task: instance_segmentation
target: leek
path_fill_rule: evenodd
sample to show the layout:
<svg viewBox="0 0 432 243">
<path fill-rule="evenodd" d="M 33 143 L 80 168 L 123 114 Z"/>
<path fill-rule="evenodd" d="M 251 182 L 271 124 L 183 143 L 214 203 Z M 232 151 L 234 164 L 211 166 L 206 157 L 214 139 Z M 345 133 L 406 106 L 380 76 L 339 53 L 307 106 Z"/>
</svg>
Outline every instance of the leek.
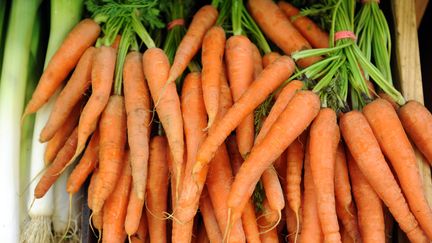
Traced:
<svg viewBox="0 0 432 243">
<path fill-rule="evenodd" d="M 20 120 L 24 104 L 25 92 L 28 74 L 25 70 L 28 66 L 30 58 L 30 49 L 32 37 L 32 31 L 35 21 L 36 13 L 42 0 L 35 0 L 31 1 L 23 0 L 15 0 L 12 3 L 5 45 L 0 87 L 0 147 L 2 150 L 2 161 L 0 164 L 0 177 L 3 181 L 0 184 L 0 189 L 2 196 L 0 211 L 0 234 L 3 242 L 18 242 L 19 236 L 19 173 L 18 173 L 20 150 Z"/>
<path fill-rule="evenodd" d="M 4 41 L 4 35 L 3 35 L 5 31 L 6 21 L 7 16 L 6 13 L 7 5 L 7 1 L 5 0 L 0 0 L 0 57 L 2 57 L 4 52 L 4 45 L 3 47 Z M 2 58 L 0 58 L 0 69 L 1 71 L 2 63 Z"/>
</svg>

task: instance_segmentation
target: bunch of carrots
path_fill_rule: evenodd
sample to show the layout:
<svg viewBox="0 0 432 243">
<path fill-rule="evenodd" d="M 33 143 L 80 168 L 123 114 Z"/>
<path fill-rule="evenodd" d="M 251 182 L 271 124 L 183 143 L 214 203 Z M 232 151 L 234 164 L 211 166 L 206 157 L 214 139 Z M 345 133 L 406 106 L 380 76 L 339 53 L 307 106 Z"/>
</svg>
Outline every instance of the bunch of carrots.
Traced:
<svg viewBox="0 0 432 243">
<path fill-rule="evenodd" d="M 354 21 L 355 0 L 326 0 L 330 16 L 346 15 L 347 22 L 333 24 L 330 30 L 320 27 L 293 5 L 284 1 L 276 3 L 271 0 L 214 0 L 196 11 L 185 29 L 185 13 L 182 0 L 173 0 L 168 11 L 178 10 L 166 26 L 169 37 L 163 46 L 156 36 L 165 31 L 157 9 L 158 1 L 139 1 L 135 0 L 98 2 L 93 0 L 87 2 L 87 8 L 93 15 L 77 24 L 69 34 L 46 67 L 22 118 L 38 111 L 60 89 L 48 120 L 40 135 L 40 143 L 47 143 L 44 160 L 47 165 L 33 194 L 36 199 L 42 198 L 67 167 L 77 161 L 65 188 L 71 197 L 81 189 L 88 179 L 87 203 L 91 211 L 91 224 L 103 242 L 158 242 L 297 242 L 387 242 L 385 219 L 387 208 L 411 242 L 430 242 L 432 238 L 432 210 L 428 203 L 415 154 L 417 147 L 432 164 L 432 114 L 418 101 L 405 101 L 392 84 L 374 80 L 382 75 L 371 59 L 365 58 L 355 42 L 354 31 L 339 30 Z M 372 81 L 376 81 L 380 89 L 376 92 Z"/>
</svg>

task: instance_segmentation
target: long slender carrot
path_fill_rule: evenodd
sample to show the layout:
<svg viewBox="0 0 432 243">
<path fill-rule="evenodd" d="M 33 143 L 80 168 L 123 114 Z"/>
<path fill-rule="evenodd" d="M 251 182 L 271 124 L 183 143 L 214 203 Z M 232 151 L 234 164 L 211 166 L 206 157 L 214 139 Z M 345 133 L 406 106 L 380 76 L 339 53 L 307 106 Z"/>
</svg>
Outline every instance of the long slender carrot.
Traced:
<svg viewBox="0 0 432 243">
<path fill-rule="evenodd" d="M 353 157 L 361 171 L 376 192 L 388 207 L 401 228 L 407 235 L 412 242 L 426 242 L 427 239 L 410 210 L 397 183 L 388 166 L 380 149 L 379 145 L 367 120 L 363 114 L 357 111 L 352 111 L 343 115 L 340 119 L 340 126 L 343 137 Z"/>
<path fill-rule="evenodd" d="M 97 168 L 96 167 L 92 174 L 88 188 L 87 195 L 87 203 L 89 208 L 92 209 L 93 209 L 93 201 L 94 189 L 96 182 L 99 178 L 98 179 L 99 173 L 99 169 Z"/>
<path fill-rule="evenodd" d="M 67 119 L 63 124 L 58 130 L 52 139 L 48 141 L 45 151 L 44 156 L 45 165 L 51 163 L 55 158 L 60 149 L 64 146 L 65 142 L 76 127 L 78 123 L 83 102 L 78 102 L 75 106 L 69 115 Z"/>
<path fill-rule="evenodd" d="M 250 41 L 246 36 L 240 35 L 234 35 L 227 40 L 226 47 L 226 53 L 225 58 L 227 66 L 227 71 L 234 102 L 237 102 L 246 90 L 247 90 L 254 79 L 254 59 Z M 237 143 L 239 147 L 239 150 L 244 158 L 250 151 L 253 145 L 254 139 L 254 117 L 252 112 L 250 112 L 237 127 L 236 132 Z"/>
<path fill-rule="evenodd" d="M 136 234 L 131 237 L 131 242 L 134 243 L 145 243 L 147 239 L 148 228 L 147 217 L 145 213 L 145 211 L 143 211 L 140 221 L 138 229 L 136 232 Z"/>
<path fill-rule="evenodd" d="M 146 211 L 149 230 L 150 242 L 166 242 L 167 238 L 166 229 L 167 225 L 164 213 L 167 211 L 168 203 L 168 185 L 169 181 L 168 176 L 168 168 L 167 159 L 168 147 L 166 138 L 161 136 L 156 136 L 151 139 L 150 144 L 149 170 L 147 185 L 147 197 L 146 201 L 147 213 Z"/>
<path fill-rule="evenodd" d="M 253 59 L 254 63 L 254 79 L 253 77 L 254 81 L 259 75 L 262 72 L 263 68 L 262 57 L 260 52 L 257 46 L 252 42 L 251 41 L 251 46 Z"/>
<path fill-rule="evenodd" d="M 357 214 L 355 206 L 352 197 L 351 189 L 348 172 L 347 166 L 347 162 L 344 148 L 342 143 L 339 143 L 337 150 L 336 156 L 335 171 L 335 189 L 336 207 L 336 211 L 337 215 L 341 222 L 346 232 L 353 241 L 354 242 L 361 242 L 361 239 L 358 227 L 357 218 Z"/>
<path fill-rule="evenodd" d="M 125 217 L 125 221 L 124 225 L 125 229 L 127 235 L 130 236 L 134 235 L 137 231 L 139 227 L 141 221 L 144 204 L 144 199 L 140 199 L 135 192 L 134 185 L 132 185 L 128 203 L 127 208 L 127 212 Z"/>
<path fill-rule="evenodd" d="M 124 153 L 126 141 L 126 114 L 124 106 L 124 100 L 122 96 L 114 95 L 109 98 L 109 101 L 102 115 L 99 125 L 100 142 L 99 147 L 99 168 L 100 178 L 95 186 L 95 194 L 93 200 L 93 211 L 97 213 L 101 210 L 104 203 L 115 188 L 116 183 L 122 172 L 124 157 Z"/>
<path fill-rule="evenodd" d="M 270 53 L 266 53 L 263 57 L 262 59 L 263 67 L 265 68 L 270 64 L 276 60 L 281 56 L 278 52 L 268 52 Z"/>
<path fill-rule="evenodd" d="M 293 25 L 278 6 L 278 5 L 271 0 L 249 0 L 248 5 L 250 13 L 256 22 L 268 37 L 273 42 L 287 54 L 290 55 L 294 52 L 306 49 L 311 49 L 311 46 L 308 42 Z M 320 60 L 320 57 L 312 57 L 299 60 L 298 63 L 303 68 L 311 65 Z"/>
<path fill-rule="evenodd" d="M 413 148 L 393 107 L 389 102 L 383 99 L 377 99 L 364 107 L 363 112 L 370 125 L 381 148 L 384 154 L 390 161 L 397 175 L 400 185 L 412 212 L 418 221 L 428 238 L 432 240 L 432 211 L 428 204 L 425 193 L 423 183 Z"/>
<path fill-rule="evenodd" d="M 43 174 L 34 191 L 35 198 L 39 198 L 43 197 L 50 188 L 55 182 L 69 161 L 72 157 L 77 145 L 77 130 L 76 128 L 72 133 L 67 140 L 65 144 L 59 152 L 53 162 Z"/>
<path fill-rule="evenodd" d="M 367 181 L 349 152 L 348 151 L 347 156 L 349 173 L 351 181 L 352 189 L 357 208 L 358 218 L 358 224 L 362 242 L 366 243 L 381 242 L 386 242 L 384 220 L 383 209 L 381 200 Z"/>
<path fill-rule="evenodd" d="M 432 115 L 425 106 L 418 102 L 413 100 L 408 102 L 398 110 L 398 114 L 404 128 L 406 132 L 413 141 L 418 148 L 423 153 L 430 164 L 432 165 L 432 143 L 430 143 L 432 136 Z"/>
<path fill-rule="evenodd" d="M 204 225 L 208 234 L 208 236 L 210 240 L 210 242 L 221 243 L 223 242 L 223 237 L 222 232 L 219 227 L 214 211 L 214 209 L 209 196 L 206 188 L 204 188 L 203 191 L 199 204 L 200 211 L 203 218 Z"/>
<path fill-rule="evenodd" d="M 25 109 L 23 117 L 27 115 L 35 112 L 47 102 L 70 72 L 76 65 L 84 52 L 88 48 L 95 42 L 99 35 L 101 28 L 96 22 L 90 19 L 84 19 L 74 27 L 65 39 L 60 47 L 53 56 L 46 67 L 30 100 Z"/>
<path fill-rule="evenodd" d="M 99 133 L 97 130 L 92 136 L 83 156 L 70 175 L 68 179 L 67 184 L 66 191 L 70 194 L 75 194 L 81 187 L 87 178 L 90 173 L 94 170 L 98 163 L 99 141 Z"/>
<path fill-rule="evenodd" d="M 253 82 L 247 90 L 237 102 L 233 106 L 221 120 L 214 124 L 214 128 L 210 130 L 207 138 L 200 147 L 197 156 L 197 160 L 193 169 L 193 173 L 197 173 L 207 164 L 208 164 L 220 145 L 223 143 L 226 138 L 243 120 L 246 117 L 261 103 L 265 100 L 270 93 L 274 90 L 294 72 L 294 64 L 290 57 L 283 56 L 264 69 L 257 79 Z"/>
<path fill-rule="evenodd" d="M 102 211 L 98 213 L 93 213 L 91 219 L 92 219 L 92 223 L 94 227 L 95 228 L 99 231 L 99 235 L 100 235 L 103 229 L 103 211 Z"/>
<path fill-rule="evenodd" d="M 291 4 L 283 1 L 279 1 L 278 6 L 291 21 L 296 28 L 307 40 L 313 48 L 325 48 L 329 47 L 329 38 L 328 34 L 324 31 L 316 24 L 312 20 L 306 16 L 302 16 L 297 8 Z"/>
<path fill-rule="evenodd" d="M 128 143 L 130 147 L 133 185 L 134 192 L 138 198 L 144 201 L 145 191 L 147 179 L 147 172 L 149 152 L 149 143 L 151 114 L 150 107 L 150 97 L 147 85 L 144 79 L 144 75 L 142 61 L 142 55 L 138 52 L 130 52 L 126 57 L 123 69 L 125 106 L 127 117 L 127 121 Z"/>
<path fill-rule="evenodd" d="M 261 143 L 255 145 L 246 161 L 242 165 L 239 172 L 236 177 L 233 184 L 228 201 L 228 205 L 231 210 L 231 217 L 230 223 L 239 218 L 243 208 L 248 199 L 252 194 L 255 186 L 258 181 L 260 176 L 268 166 L 280 156 L 283 152 L 307 127 L 318 113 L 320 104 L 318 96 L 314 93 L 309 91 L 301 91 L 296 94 L 279 117 Z"/>
<path fill-rule="evenodd" d="M 131 177 L 130 159 L 129 152 L 126 152 L 124 156 L 121 170 L 121 174 L 115 186 L 115 188 L 107 199 L 103 209 L 103 227 L 102 242 L 122 242 L 126 239 L 126 234 L 124 228 L 125 223 L 125 219 L 127 211 L 132 178 Z"/>
<path fill-rule="evenodd" d="M 110 98 L 110 94 L 113 81 L 116 58 L 116 50 L 110 47 L 102 46 L 96 50 L 95 54 L 94 54 L 91 78 L 92 86 L 92 93 L 80 116 L 78 131 L 78 143 L 77 150 L 74 157 L 78 156 L 84 148 L 86 142 L 91 133 L 96 129 L 99 118 L 108 102 Z"/>
<path fill-rule="evenodd" d="M 208 116 L 208 128 L 210 128 L 213 123 L 218 111 L 220 87 L 220 74 L 222 70 L 224 52 L 225 46 L 225 42 L 226 38 L 224 29 L 219 26 L 214 26 L 208 30 L 204 37 L 202 47 L 202 52 L 201 59 L 203 68 L 202 69 L 202 85 L 204 100 L 205 105 Z"/>
<path fill-rule="evenodd" d="M 172 82 L 178 78 L 186 68 L 189 63 L 201 47 L 204 36 L 208 29 L 212 27 L 216 21 L 218 16 L 218 12 L 216 8 L 210 5 L 205 5 L 198 10 L 195 14 L 189 27 L 185 35 L 179 45 L 176 52 L 172 66 L 169 72 L 168 82 Z"/>
<path fill-rule="evenodd" d="M 301 219 L 301 212 L 300 210 L 299 217 L 300 222 L 297 222 L 296 214 L 295 213 L 291 208 L 287 207 L 286 206 L 284 210 L 285 212 L 286 225 L 287 233 L 287 239 L 289 243 L 294 243 L 298 242 L 298 240 L 301 234 L 301 224 L 302 226 Z"/>
<path fill-rule="evenodd" d="M 273 166 L 269 166 L 263 173 L 261 177 L 263 185 L 265 191 L 266 199 L 268 200 L 269 206 L 271 209 L 277 212 L 281 215 L 281 211 L 285 206 L 285 202 L 284 193 L 282 189 L 282 186 L 279 180 L 278 174 Z"/>
<path fill-rule="evenodd" d="M 59 95 L 55 102 L 48 120 L 41 132 L 39 140 L 43 142 L 50 140 L 55 134 L 59 129 L 67 120 L 70 113 L 81 98 L 90 85 L 91 81 L 91 71 L 95 49 L 94 47 L 89 47 L 84 53 L 80 59 L 71 77 Z"/>
<path fill-rule="evenodd" d="M 160 120 L 167 136 L 169 147 L 174 160 L 173 173 L 173 179 L 176 183 L 175 194 L 179 196 L 179 190 L 181 174 L 183 166 L 184 146 L 183 122 L 182 119 L 179 97 L 177 93 L 175 84 L 173 82 L 166 84 L 169 70 L 169 61 L 165 53 L 160 48 L 151 48 L 146 50 L 143 56 L 143 63 L 144 73 L 147 80 L 150 91 L 152 97 Z"/>
</svg>

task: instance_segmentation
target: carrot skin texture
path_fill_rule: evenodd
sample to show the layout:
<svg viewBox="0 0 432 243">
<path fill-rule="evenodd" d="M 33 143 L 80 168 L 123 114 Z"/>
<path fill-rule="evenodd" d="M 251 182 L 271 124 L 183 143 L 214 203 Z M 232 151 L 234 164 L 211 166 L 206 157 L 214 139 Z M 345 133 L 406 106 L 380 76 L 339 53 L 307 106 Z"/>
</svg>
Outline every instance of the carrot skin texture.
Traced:
<svg viewBox="0 0 432 243">
<path fill-rule="evenodd" d="M 343 137 L 353 157 L 364 176 L 379 196 L 388 207 L 401 228 L 407 235 L 412 242 L 427 242 L 427 239 L 410 210 L 396 181 L 380 149 L 378 142 L 375 137 L 372 130 L 363 114 L 357 111 L 352 111 L 343 115 L 340 120 L 340 126 Z"/>
<path fill-rule="evenodd" d="M 139 227 L 141 221 L 143 208 L 144 206 L 144 199 L 140 199 L 137 195 L 134 188 L 134 185 L 132 184 L 127 207 L 127 211 L 126 213 L 124 226 L 126 234 L 129 236 L 134 235 L 137 231 Z"/>
<path fill-rule="evenodd" d="M 411 100 L 403 106 L 398 109 L 398 115 L 406 132 L 415 144 L 423 154 L 432 166 L 432 143 L 429 141 L 432 136 L 432 114 L 428 111 L 426 107 L 417 101 Z"/>
<path fill-rule="evenodd" d="M 367 181 L 349 152 L 347 154 L 349 174 L 351 181 L 352 189 L 357 208 L 358 224 L 362 242 L 367 243 L 382 242 L 386 242 L 384 218 L 382 204 L 381 200 Z"/>
<path fill-rule="evenodd" d="M 278 52 L 268 52 L 270 53 L 266 53 L 263 57 L 262 60 L 263 68 L 265 68 L 270 64 L 276 60 L 281 56 Z"/>
<path fill-rule="evenodd" d="M 149 90 L 145 81 L 142 62 L 142 55 L 138 52 L 130 52 L 126 57 L 123 70 L 123 78 L 126 115 L 127 115 L 127 121 L 128 143 L 130 147 L 130 157 L 131 161 L 133 186 L 134 192 L 138 198 L 144 201 L 147 178 L 147 172 L 149 153 L 150 125 L 151 117 L 152 116 L 150 111 L 151 107 Z"/>
<path fill-rule="evenodd" d="M 83 54 L 78 63 L 71 77 L 59 95 L 55 102 L 48 120 L 46 124 L 41 132 L 39 141 L 45 142 L 51 139 L 59 129 L 67 120 L 70 113 L 74 108 L 90 85 L 91 81 L 91 72 L 94 53 L 95 51 L 95 47 L 89 47 Z"/>
<path fill-rule="evenodd" d="M 96 182 L 99 178 L 98 179 L 99 174 L 99 170 L 97 167 L 93 172 L 91 178 L 90 177 L 90 182 L 88 187 L 87 196 L 87 203 L 89 208 L 92 209 L 93 209 L 93 201 L 94 189 Z"/>
<path fill-rule="evenodd" d="M 255 44 L 251 42 L 251 46 L 253 59 L 254 65 L 254 75 L 253 80 L 255 80 L 262 71 L 263 69 L 262 57 L 258 48 Z"/>
<path fill-rule="evenodd" d="M 415 154 L 411 144 L 393 107 L 389 102 L 383 99 L 377 99 L 364 107 L 363 112 L 371 127 L 385 156 L 389 159 L 396 173 L 402 190 L 405 196 L 409 206 L 420 225 L 430 240 L 432 240 L 432 211 L 428 204 L 424 190 L 423 183 L 417 163 Z"/>
<path fill-rule="evenodd" d="M 222 70 L 223 60 L 225 45 L 226 38 L 224 29 L 219 26 L 214 26 L 208 30 L 203 39 L 201 60 L 202 62 L 202 86 L 203 92 L 204 102 L 208 116 L 208 126 L 206 127 L 211 127 L 216 117 L 218 111 L 220 87 L 220 74 Z"/>
<path fill-rule="evenodd" d="M 211 5 L 205 5 L 198 10 L 195 14 L 189 26 L 188 30 L 178 46 L 171 69 L 169 71 L 169 76 L 168 81 L 171 82 L 177 79 L 181 75 L 197 52 L 201 48 L 204 36 L 208 29 L 212 27 L 216 21 L 218 16 L 218 12 L 216 8 Z"/>
<path fill-rule="evenodd" d="M 228 205 L 232 210 L 232 220 L 238 219 L 247 200 L 252 194 L 256 184 L 264 170 L 276 160 L 283 152 L 307 127 L 312 121 L 319 111 L 320 103 L 318 96 L 312 92 L 308 91 L 301 91 L 296 94 L 277 120 L 261 143 L 257 144 L 252 150 L 250 154 L 243 164 L 233 183 L 228 201 Z M 286 126 L 288 120 L 290 125 Z M 273 149 L 269 153 L 269 148 Z"/>
<path fill-rule="evenodd" d="M 205 228 L 208 233 L 208 236 L 210 240 L 210 242 L 221 243 L 223 242 L 223 237 L 222 232 L 219 227 L 215 214 L 214 209 L 209 196 L 206 188 L 204 188 L 199 204 L 200 211 L 202 215 Z"/>
<path fill-rule="evenodd" d="M 24 112 L 24 116 L 35 112 L 47 102 L 70 72 L 75 67 L 83 53 L 94 43 L 99 36 L 101 29 L 99 25 L 91 19 L 88 18 L 83 20 L 74 27 L 65 39 L 60 47 L 53 56 L 45 69 L 33 94 L 31 99 L 27 105 Z"/>
<path fill-rule="evenodd" d="M 288 2 L 279 1 L 278 6 L 291 21 L 296 28 L 307 40 L 313 48 L 329 48 L 329 38 L 328 34 L 324 31 L 316 24 L 312 20 L 306 16 L 301 16 L 299 10 Z"/>
<path fill-rule="evenodd" d="M 99 212 L 102 208 L 104 203 L 115 188 L 116 183 L 121 176 L 124 160 L 124 156 L 126 141 L 126 114 L 124 106 L 124 99 L 122 96 L 114 95 L 109 98 L 108 103 L 102 115 L 99 125 L 100 142 L 99 147 L 99 170 L 100 176 L 98 182 L 95 186 L 95 195 L 93 199 L 93 212 Z"/>
<path fill-rule="evenodd" d="M 124 229 L 125 220 L 128 204 L 132 177 L 131 179 L 130 157 L 128 151 L 123 158 L 122 171 L 120 176 L 116 184 L 115 188 L 104 204 L 103 215 L 103 225 L 102 242 L 123 242 L 126 237 L 126 233 Z"/>
</svg>

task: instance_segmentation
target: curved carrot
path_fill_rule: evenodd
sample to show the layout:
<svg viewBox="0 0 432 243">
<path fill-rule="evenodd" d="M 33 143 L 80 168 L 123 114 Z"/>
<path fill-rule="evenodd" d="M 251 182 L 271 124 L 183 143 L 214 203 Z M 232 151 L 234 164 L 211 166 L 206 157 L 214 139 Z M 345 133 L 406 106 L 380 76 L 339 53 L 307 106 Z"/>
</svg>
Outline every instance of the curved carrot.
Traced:
<svg viewBox="0 0 432 243">
<path fill-rule="evenodd" d="M 281 214 L 281 212 L 285 206 L 285 201 L 284 194 L 282 188 L 282 186 L 279 180 L 278 174 L 273 166 L 269 166 L 263 173 L 261 177 L 265 193 L 270 209 L 277 212 Z"/>
<path fill-rule="evenodd" d="M 91 220 L 92 218 L 92 223 L 94 227 L 95 228 L 99 231 L 99 235 L 102 231 L 103 227 L 103 211 L 102 211 L 98 213 L 92 213 Z"/>
<path fill-rule="evenodd" d="M 140 199 L 135 192 L 134 185 L 132 184 L 127 207 L 127 214 L 126 212 L 124 227 L 127 235 L 130 236 L 134 235 L 137 231 L 139 227 L 141 221 L 144 204 L 144 199 Z"/>
<path fill-rule="evenodd" d="M 126 57 L 123 69 L 123 77 L 125 106 L 127 117 L 127 124 L 128 142 L 130 149 L 130 157 L 131 161 L 133 186 L 134 192 L 139 199 L 144 200 L 147 177 L 147 172 L 149 152 L 150 123 L 152 114 L 150 110 L 151 108 L 149 91 L 146 83 L 144 77 L 141 52 L 130 52 Z"/>
<path fill-rule="evenodd" d="M 427 239 L 410 210 L 398 185 L 380 149 L 379 145 L 367 120 L 363 114 L 357 111 L 352 111 L 343 115 L 340 119 L 340 126 L 343 137 L 353 157 L 361 171 L 376 192 L 388 207 L 401 228 L 412 242 L 426 242 Z"/>
<path fill-rule="evenodd" d="M 185 35 L 181 41 L 177 49 L 172 66 L 169 72 L 168 82 L 172 82 L 178 78 L 183 72 L 186 68 L 189 63 L 201 47 L 204 36 L 208 29 L 212 27 L 216 21 L 218 16 L 218 12 L 216 8 L 211 5 L 205 5 L 198 10 L 195 14 L 189 27 Z"/>
<path fill-rule="evenodd" d="M 216 217 L 214 213 L 214 209 L 207 192 L 206 188 L 204 188 L 202 195 L 200 199 L 199 206 L 201 214 L 202 215 L 205 228 L 208 233 L 208 236 L 210 240 L 210 242 L 221 243 L 223 242 L 223 236 L 220 229 L 219 228 Z"/>
<path fill-rule="evenodd" d="M 266 67 L 273 62 L 278 59 L 281 55 L 277 52 L 268 52 L 270 53 L 267 53 L 263 56 L 262 61 L 264 69 Z"/>
<path fill-rule="evenodd" d="M 364 107 L 363 112 L 371 127 L 385 156 L 391 163 L 396 173 L 400 185 L 412 212 L 429 239 L 432 239 L 432 211 L 428 204 L 425 193 L 423 183 L 413 148 L 393 107 L 389 102 L 383 99 L 377 99 Z"/>
<path fill-rule="evenodd" d="M 50 140 L 60 128 L 67 120 L 70 113 L 82 97 L 90 85 L 91 81 L 91 71 L 93 59 L 95 48 L 90 46 L 84 53 L 81 57 L 71 77 L 59 95 L 55 102 L 48 120 L 41 132 L 39 140 L 43 142 Z"/>
<path fill-rule="evenodd" d="M 99 178 L 99 169 L 97 168 L 96 167 L 91 176 L 91 177 L 87 192 L 87 204 L 90 209 L 93 209 L 93 202 L 94 190 L 96 182 Z"/>
<path fill-rule="evenodd" d="M 49 62 L 43 73 L 33 94 L 31 99 L 27 105 L 24 112 L 23 117 L 27 115 L 35 112 L 47 102 L 68 75 L 71 70 L 75 67 L 83 53 L 95 42 L 99 35 L 101 28 L 96 22 L 91 19 L 84 19 L 75 26 L 69 33 L 60 47 L 53 56 Z"/>
<path fill-rule="evenodd" d="M 208 116 L 208 123 L 207 127 L 210 128 L 213 123 L 218 111 L 219 100 L 220 84 L 220 74 L 222 70 L 223 60 L 225 45 L 225 32 L 223 28 L 219 26 L 214 26 L 208 30 L 203 39 L 201 60 L 202 64 L 202 86 L 203 92 L 204 102 Z"/>
<path fill-rule="evenodd" d="M 307 49 L 311 49 L 311 47 L 307 40 L 300 34 L 278 6 L 278 5 L 271 0 L 249 0 L 248 5 L 251 15 L 264 32 L 269 38 L 273 42 L 286 53 L 284 54 L 290 55 L 294 52 Z M 303 68 L 311 65 L 321 59 L 320 57 L 312 57 L 299 60 L 298 63 Z"/>
<path fill-rule="evenodd" d="M 291 21 L 296 28 L 308 41 L 312 47 L 317 48 L 329 48 L 329 38 L 328 34 L 324 31 L 316 24 L 312 20 L 306 16 L 302 16 L 300 12 L 296 7 L 289 3 L 283 1 L 279 1 L 278 6 Z"/>
<path fill-rule="evenodd" d="M 119 177 L 121 176 L 126 142 L 126 114 L 124 106 L 124 100 L 122 96 L 114 95 L 109 98 L 108 103 L 102 115 L 99 125 L 100 142 L 99 147 L 99 179 L 96 184 L 94 190 L 95 192 L 93 200 L 93 211 L 97 213 L 102 210 L 102 207 L 109 196 L 114 190 Z"/>
</svg>

